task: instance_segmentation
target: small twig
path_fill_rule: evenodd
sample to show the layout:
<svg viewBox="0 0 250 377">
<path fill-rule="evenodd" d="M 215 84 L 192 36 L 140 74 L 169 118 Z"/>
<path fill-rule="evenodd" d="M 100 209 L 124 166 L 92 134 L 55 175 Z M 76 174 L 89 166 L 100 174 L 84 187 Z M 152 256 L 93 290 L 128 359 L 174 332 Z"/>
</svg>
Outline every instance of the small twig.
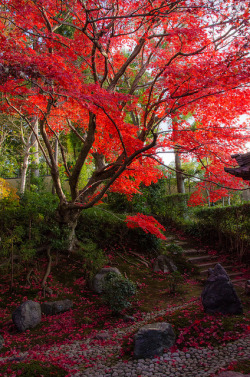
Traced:
<svg viewBox="0 0 250 377">
<path fill-rule="evenodd" d="M 116 252 L 118 256 L 124 260 L 129 264 L 133 265 L 137 267 L 139 267 L 138 264 L 128 261 L 124 256 L 117 252 Z"/>
</svg>

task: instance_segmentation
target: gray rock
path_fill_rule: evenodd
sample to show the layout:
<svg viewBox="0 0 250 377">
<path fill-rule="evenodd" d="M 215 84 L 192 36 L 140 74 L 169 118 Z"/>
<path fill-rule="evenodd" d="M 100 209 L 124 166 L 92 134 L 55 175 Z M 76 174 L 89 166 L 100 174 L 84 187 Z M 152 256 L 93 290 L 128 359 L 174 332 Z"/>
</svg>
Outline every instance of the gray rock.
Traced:
<svg viewBox="0 0 250 377">
<path fill-rule="evenodd" d="M 123 317 L 123 321 L 126 322 L 135 322 L 135 318 L 133 316 L 125 315 Z"/>
<path fill-rule="evenodd" d="M 103 341 L 109 339 L 110 337 L 110 335 L 108 331 L 102 331 L 104 332 L 100 332 L 95 335 L 94 338 L 95 339 Z"/>
<path fill-rule="evenodd" d="M 107 274 L 107 273 L 112 272 L 117 273 L 115 274 L 121 275 L 120 271 L 117 268 L 113 267 L 109 267 L 105 268 L 102 268 L 93 279 L 90 285 L 92 290 L 99 294 L 103 292 L 103 287 L 104 279 Z"/>
<path fill-rule="evenodd" d="M 246 295 L 250 295 L 250 280 L 247 280 L 245 284 L 245 293 Z"/>
<path fill-rule="evenodd" d="M 33 328 L 40 323 L 41 319 L 41 308 L 40 303 L 35 302 L 30 300 L 24 302 L 13 312 L 12 317 L 13 322 L 19 331 L 22 332 L 28 329 Z"/>
<path fill-rule="evenodd" d="M 134 358 L 139 359 L 151 358 L 155 356 L 162 355 L 165 349 L 167 349 L 174 345 L 175 341 L 175 334 L 170 324 L 165 322 L 160 322 L 162 323 L 157 323 L 149 324 L 143 327 L 136 333 L 134 338 L 135 342 L 134 349 Z"/>
<path fill-rule="evenodd" d="M 177 268 L 171 259 L 170 259 L 165 255 L 159 255 L 155 260 L 154 262 L 153 269 L 154 272 L 160 272 L 169 273 L 177 270 Z"/>
<path fill-rule="evenodd" d="M 66 311 L 67 311 L 73 307 L 73 303 L 71 300 L 67 299 L 63 300 L 50 302 L 45 302 L 41 304 L 41 309 L 43 314 L 44 313 L 46 315 L 52 315 L 62 313 Z"/>
<path fill-rule="evenodd" d="M 0 334 L 0 350 L 4 345 L 4 339 Z"/>
<path fill-rule="evenodd" d="M 220 264 L 216 264 L 215 269 L 209 269 L 209 276 L 207 280 L 204 288 L 201 295 L 202 302 L 204 309 L 206 313 L 211 313 L 234 314 L 242 314 L 243 310 L 242 305 L 232 284 L 224 268 Z"/>
</svg>

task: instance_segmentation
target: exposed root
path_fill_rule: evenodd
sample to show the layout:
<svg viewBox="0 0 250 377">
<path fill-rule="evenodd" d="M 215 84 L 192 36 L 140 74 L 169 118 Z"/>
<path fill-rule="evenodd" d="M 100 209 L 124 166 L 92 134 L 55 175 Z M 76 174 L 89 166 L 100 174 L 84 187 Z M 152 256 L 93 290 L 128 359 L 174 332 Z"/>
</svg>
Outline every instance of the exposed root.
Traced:
<svg viewBox="0 0 250 377">
<path fill-rule="evenodd" d="M 131 254 L 137 257 L 138 258 L 140 259 L 136 261 L 139 263 L 140 263 L 144 264 L 147 268 L 149 267 L 147 262 L 140 256 L 140 254 L 130 251 L 127 251 Z M 131 262 L 126 259 L 121 255 L 117 253 L 120 257 L 126 261 L 127 261 L 127 263 L 131 264 L 137 267 L 138 267 L 138 264 Z M 127 252 L 124 246 L 122 245 L 121 245 L 125 253 L 127 253 Z"/>
<path fill-rule="evenodd" d="M 48 263 L 47 266 L 43 279 L 41 283 L 42 288 L 44 297 L 46 296 L 46 292 L 50 297 L 53 293 L 53 291 L 48 287 L 47 286 L 47 279 L 51 271 L 52 262 L 52 258 L 50 252 L 50 246 L 47 250 Z"/>
<path fill-rule="evenodd" d="M 37 283 L 39 282 L 39 280 L 37 276 L 35 275 L 35 271 L 33 267 L 28 271 L 26 278 L 26 280 L 27 284 L 31 285 L 31 276 L 33 280 Z"/>
<path fill-rule="evenodd" d="M 127 252 L 137 257 L 138 258 L 140 259 L 138 260 L 148 268 L 149 266 L 148 264 L 140 254 L 132 251 L 131 250 Z"/>
<path fill-rule="evenodd" d="M 139 267 L 138 264 L 132 262 L 128 260 L 122 255 L 120 253 L 116 252 L 117 255 L 128 263 L 128 264 L 133 265 L 137 267 Z"/>
</svg>

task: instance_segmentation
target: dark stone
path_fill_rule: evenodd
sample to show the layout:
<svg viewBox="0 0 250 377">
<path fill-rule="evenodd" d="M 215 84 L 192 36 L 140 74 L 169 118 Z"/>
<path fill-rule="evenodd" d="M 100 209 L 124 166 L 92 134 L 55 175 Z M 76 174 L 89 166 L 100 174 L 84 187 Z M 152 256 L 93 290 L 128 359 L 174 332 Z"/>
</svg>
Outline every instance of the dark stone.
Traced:
<svg viewBox="0 0 250 377">
<path fill-rule="evenodd" d="M 250 295 L 250 280 L 247 280 L 245 284 L 245 293 L 246 295 Z"/>
<path fill-rule="evenodd" d="M 149 324 L 143 327 L 136 333 L 134 338 L 135 342 L 134 349 L 134 357 L 137 359 L 153 358 L 154 356 L 158 356 L 163 354 L 164 350 L 169 348 L 174 345 L 175 341 L 175 334 L 170 324 L 165 322 L 160 322 L 162 323 L 157 323 Z"/>
<path fill-rule="evenodd" d="M 30 300 L 24 302 L 14 311 L 12 315 L 12 319 L 15 325 L 20 332 L 22 332 L 28 329 L 33 328 L 40 323 L 41 319 L 41 308 L 40 303 L 35 302 Z"/>
<path fill-rule="evenodd" d="M 73 303 L 71 300 L 67 299 L 65 299 L 65 300 L 49 302 L 45 302 L 41 304 L 41 309 L 43 314 L 44 313 L 46 315 L 52 315 L 61 313 L 65 312 L 69 310 L 73 307 Z"/>
<path fill-rule="evenodd" d="M 0 334 L 0 350 L 4 345 L 4 339 Z"/>
<path fill-rule="evenodd" d="M 109 267 L 105 268 L 102 268 L 93 279 L 90 285 L 92 290 L 99 294 L 103 292 L 103 287 L 104 279 L 107 274 L 107 273 L 112 272 L 117 273 L 115 274 L 121 275 L 120 271 L 117 268 L 113 267 Z"/>
<path fill-rule="evenodd" d="M 211 313 L 234 314 L 242 314 L 243 310 L 242 305 L 233 286 L 224 268 L 220 264 L 216 264 L 214 269 L 209 268 L 209 276 L 207 280 L 201 296 L 203 306 L 206 313 Z"/>
<path fill-rule="evenodd" d="M 173 272 L 177 270 L 177 268 L 171 259 L 170 259 L 165 255 L 160 255 L 155 259 L 153 269 L 154 272 L 160 272 L 169 273 Z"/>
</svg>

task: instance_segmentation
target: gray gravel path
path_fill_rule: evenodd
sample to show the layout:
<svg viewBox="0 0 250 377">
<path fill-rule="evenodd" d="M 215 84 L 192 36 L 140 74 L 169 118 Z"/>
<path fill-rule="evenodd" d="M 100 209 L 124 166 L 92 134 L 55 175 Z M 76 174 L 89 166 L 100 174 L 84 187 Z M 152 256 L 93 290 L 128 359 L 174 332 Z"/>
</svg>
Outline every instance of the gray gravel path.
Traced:
<svg viewBox="0 0 250 377">
<path fill-rule="evenodd" d="M 204 348 L 200 349 L 188 348 L 186 352 L 180 351 L 173 353 L 168 352 L 157 358 L 133 360 L 125 362 L 120 360 L 119 355 L 121 347 L 121 339 L 127 334 L 138 328 L 138 323 L 133 323 L 129 326 L 125 328 L 116 328 L 112 330 L 103 331 L 90 338 L 73 342 L 59 346 L 52 346 L 43 354 L 57 357 L 60 353 L 64 355 L 75 362 L 77 366 L 80 366 L 81 371 L 73 372 L 76 367 L 72 366 L 71 377 L 154 377 L 210 377 L 231 362 L 237 360 L 250 359 L 250 335 L 244 337 L 232 343 L 214 349 Z M 156 312 L 144 315 L 143 320 L 139 322 L 140 327 L 148 321 L 164 314 L 166 310 Z M 191 304 L 190 303 L 175 307 L 167 310 L 168 312 L 177 310 Z M 25 352 L 17 355 L 24 360 L 29 354 Z M 66 361 L 65 366 L 69 367 Z"/>
</svg>

